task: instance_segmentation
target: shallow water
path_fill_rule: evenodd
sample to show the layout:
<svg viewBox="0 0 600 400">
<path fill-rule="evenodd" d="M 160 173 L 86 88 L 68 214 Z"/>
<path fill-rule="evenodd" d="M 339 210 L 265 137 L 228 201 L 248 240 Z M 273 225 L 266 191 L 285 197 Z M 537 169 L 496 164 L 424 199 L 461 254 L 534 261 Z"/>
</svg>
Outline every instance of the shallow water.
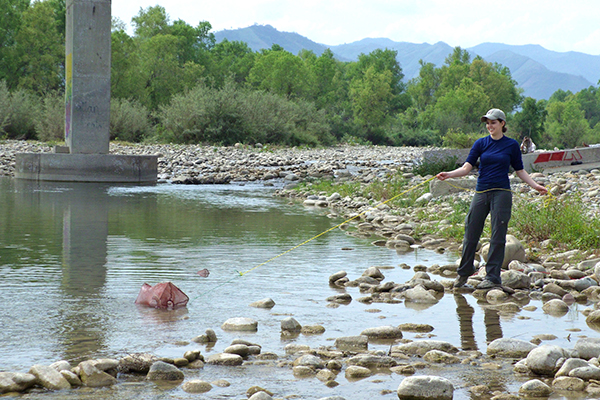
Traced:
<svg viewBox="0 0 600 400">
<path fill-rule="evenodd" d="M 328 286 L 328 276 L 342 269 L 353 279 L 359 277 L 367 267 L 381 266 L 387 281 L 406 282 L 415 272 L 398 267 L 404 262 L 411 266 L 451 263 L 457 256 L 420 249 L 402 254 L 369 244 L 372 240 L 352 237 L 337 228 L 285 254 L 281 254 L 341 222 L 327 217 L 327 210 L 311 209 L 273 196 L 273 188 L 261 185 L 185 186 L 178 185 L 124 186 L 95 184 L 39 183 L 0 177 L 0 270 L 4 287 L 0 292 L 0 371 L 27 371 L 32 364 L 48 364 L 63 359 L 75 363 L 91 358 L 120 357 L 133 352 L 152 352 L 159 356 L 180 357 L 187 350 L 200 348 L 205 356 L 223 351 L 238 336 L 261 345 L 262 349 L 286 357 L 284 347 L 290 343 L 307 344 L 314 348 L 333 344 L 336 337 L 357 335 L 366 328 L 410 322 L 432 324 L 434 337 L 463 348 L 484 351 L 488 342 L 498 337 L 517 337 L 528 341 L 536 334 L 553 333 L 559 338 L 548 343 L 570 348 L 579 335 L 598 336 L 587 327 L 576 303 L 565 317 L 551 317 L 541 312 L 541 302 L 531 301 L 539 309 L 510 315 L 500 314 L 468 295 L 461 296 L 445 295 L 436 305 L 357 303 L 331 308 L 325 298 L 342 291 Z M 304 400 L 339 395 L 351 400 L 374 396 L 392 399 L 403 376 L 383 372 L 360 382 L 348 382 L 341 373 L 336 388 L 329 388 L 315 378 L 296 379 L 290 369 L 252 365 L 237 367 L 207 366 L 199 371 L 185 370 L 186 378 L 212 381 L 223 377 L 233 384 L 227 388 L 213 388 L 205 398 L 244 398 L 249 387 L 257 384 L 274 392 L 276 397 L 297 395 Z M 45 393 L 44 398 L 199 398 L 181 391 L 181 386 L 163 387 L 141 380 L 99 390 L 80 389 L 58 393 Z M 133 304 L 143 282 L 153 284 L 171 280 L 191 298 L 187 308 L 171 311 L 155 310 Z M 498 372 L 485 377 L 464 367 L 441 367 L 440 374 L 449 377 L 457 386 L 456 399 L 469 397 L 457 381 L 469 386 L 485 380 L 506 390 L 516 385 Z M 280 320 L 291 315 L 303 325 L 322 324 L 326 334 L 283 339 L 280 335 Z M 251 317 L 259 322 L 258 332 L 242 334 L 220 330 L 224 320 L 234 317 Z M 215 329 L 219 340 L 212 349 L 188 341 L 209 328 Z M 247 307 L 250 302 L 270 297 L 277 305 L 270 310 Z M 362 296 L 357 287 L 347 289 L 354 299 Z M 211 273 L 206 279 L 196 273 L 206 267 Z M 389 345 L 370 345 L 370 349 L 388 350 Z M 414 339 L 417 334 L 407 332 L 404 337 Z M 36 398 L 38 391 L 22 397 Z"/>
</svg>

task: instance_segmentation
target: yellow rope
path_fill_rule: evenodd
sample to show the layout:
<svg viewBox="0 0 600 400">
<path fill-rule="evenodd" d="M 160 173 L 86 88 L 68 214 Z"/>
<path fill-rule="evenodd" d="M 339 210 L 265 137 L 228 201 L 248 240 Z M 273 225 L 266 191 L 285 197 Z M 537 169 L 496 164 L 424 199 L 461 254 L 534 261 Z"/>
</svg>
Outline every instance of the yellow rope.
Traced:
<svg viewBox="0 0 600 400">
<path fill-rule="evenodd" d="M 446 180 L 444 180 L 445 183 L 457 189 L 467 191 L 472 191 L 476 193 L 482 193 L 499 190 L 508 191 L 513 193 L 517 195 L 524 196 L 524 193 L 516 192 L 511 189 L 501 188 L 493 188 L 479 191 L 472 189 L 459 186 L 451 183 Z M 543 201 L 544 208 L 546 208 L 551 202 L 555 200 L 555 196 L 548 190 L 546 197 Z"/>
<path fill-rule="evenodd" d="M 378 204 L 350 218 L 339 224 L 334 226 L 323 232 L 297 245 L 274 257 L 244 272 L 237 271 L 241 277 L 242 276 L 272 261 L 292 251 L 301 246 L 306 244 L 315 239 L 345 224 L 355 219 L 360 217 L 368 212 L 377 208 L 383 204 L 385 204 L 427 183 L 436 178 L 435 176 L 434 176 L 396 195 L 389 199 Z"/>
</svg>

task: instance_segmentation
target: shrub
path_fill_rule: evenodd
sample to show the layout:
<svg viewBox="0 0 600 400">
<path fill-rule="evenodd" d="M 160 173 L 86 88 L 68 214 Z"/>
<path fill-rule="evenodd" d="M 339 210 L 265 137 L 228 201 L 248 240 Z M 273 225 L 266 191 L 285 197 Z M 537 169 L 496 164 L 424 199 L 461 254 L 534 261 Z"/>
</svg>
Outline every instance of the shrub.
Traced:
<svg viewBox="0 0 600 400">
<path fill-rule="evenodd" d="M 110 120 L 109 131 L 111 140 L 118 140 L 132 142 L 139 142 L 151 136 L 153 132 L 153 127 L 149 118 L 149 113 L 147 109 L 136 100 L 120 99 L 111 99 L 110 110 Z"/>
<path fill-rule="evenodd" d="M 456 169 L 458 165 L 457 160 L 459 159 L 455 156 L 450 157 L 442 158 L 430 160 L 423 160 L 417 164 L 413 167 L 412 172 L 417 175 L 423 176 L 430 175 L 436 175 L 440 172 L 445 171 L 450 171 Z"/>
<path fill-rule="evenodd" d="M 463 149 L 472 147 L 473 143 L 479 138 L 483 136 L 478 133 L 465 133 L 460 130 L 451 129 L 444 135 L 442 143 L 443 147 Z"/>
<path fill-rule="evenodd" d="M 5 133 L 4 128 L 8 125 L 10 117 L 10 106 L 11 102 L 10 93 L 7 86 L 5 81 L 3 79 L 0 83 L 0 133 Z"/>
<path fill-rule="evenodd" d="M 36 129 L 38 139 L 42 141 L 64 141 L 65 121 L 65 103 L 64 94 L 59 92 L 52 92 L 45 96 L 41 101 L 41 108 L 35 119 L 35 131 Z"/>
<path fill-rule="evenodd" d="M 38 117 L 40 108 L 40 99 L 33 94 L 22 89 L 18 89 L 10 94 L 10 104 L 8 108 L 8 123 L 3 129 L 9 139 L 35 139 L 36 135 L 35 122 Z"/>
</svg>

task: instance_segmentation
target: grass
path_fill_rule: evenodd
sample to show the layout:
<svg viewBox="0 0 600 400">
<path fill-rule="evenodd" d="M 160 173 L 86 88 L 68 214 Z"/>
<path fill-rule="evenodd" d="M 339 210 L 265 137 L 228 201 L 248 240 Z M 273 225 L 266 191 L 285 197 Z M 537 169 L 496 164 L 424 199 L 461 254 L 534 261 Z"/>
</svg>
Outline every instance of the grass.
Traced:
<svg viewBox="0 0 600 400">
<path fill-rule="evenodd" d="M 547 196 L 541 197 L 518 196 L 514 196 L 512 215 L 508 231 L 521 240 L 540 243 L 549 239 L 556 250 L 577 249 L 584 251 L 597 251 L 600 247 L 600 219 L 596 211 L 590 209 L 584 201 L 577 195 L 561 198 Z M 367 184 L 356 182 L 337 183 L 331 180 L 320 180 L 300 185 L 298 189 L 318 194 L 323 193 L 330 195 L 336 191 L 343 197 L 348 196 L 352 198 L 362 197 L 369 200 L 372 205 L 398 197 L 386 203 L 392 208 L 391 213 L 396 214 L 405 213 L 407 208 L 415 207 L 415 200 L 429 190 L 427 184 L 413 189 L 414 184 L 403 177 L 400 172 L 382 179 Z M 418 223 L 416 238 L 430 234 L 457 242 L 461 242 L 464 234 L 464 221 L 470 205 L 470 201 L 454 197 L 446 197 L 419 209 L 414 215 Z M 490 235 L 489 216 L 482 236 Z"/>
</svg>

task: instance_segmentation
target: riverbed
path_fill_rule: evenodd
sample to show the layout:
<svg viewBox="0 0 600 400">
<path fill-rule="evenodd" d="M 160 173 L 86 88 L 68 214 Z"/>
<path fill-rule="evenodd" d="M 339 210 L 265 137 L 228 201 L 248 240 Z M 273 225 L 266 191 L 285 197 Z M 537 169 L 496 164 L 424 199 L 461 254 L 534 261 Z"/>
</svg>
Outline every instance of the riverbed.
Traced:
<svg viewBox="0 0 600 400">
<path fill-rule="evenodd" d="M 0 316 L 0 371 L 27 372 L 33 364 L 47 364 L 64 359 L 74 364 L 92 358 L 119 358 L 135 352 L 149 352 L 161 357 L 181 357 L 186 350 L 200 349 L 205 357 L 220 352 L 238 337 L 262 345 L 262 352 L 274 352 L 283 360 L 293 360 L 284 350 L 291 342 L 316 348 L 333 345 L 337 337 L 357 335 L 366 328 L 406 323 L 429 324 L 436 328 L 429 334 L 405 333 L 405 339 L 433 338 L 485 353 L 488 342 L 499 337 L 516 337 L 527 341 L 543 333 L 557 336 L 551 343 L 568 348 L 580 335 L 595 336 L 580 312 L 585 305 L 574 303 L 566 316 L 554 317 L 542 313 L 541 301 L 529 300 L 530 309 L 514 314 L 503 314 L 468 295 L 445 294 L 437 304 L 422 304 L 405 302 L 364 304 L 355 300 L 362 296 L 358 288 L 337 289 L 328 285 L 328 276 L 343 269 L 354 280 L 370 267 L 379 266 L 387 281 L 406 282 L 414 275 L 414 267 L 453 263 L 459 255 L 422 249 L 399 252 L 370 244 L 377 238 L 356 238 L 337 228 L 315 239 L 309 240 L 343 221 L 330 216 L 327 210 L 307 207 L 272 195 L 284 182 L 217 185 L 187 185 L 125 186 L 121 185 L 30 182 L 0 176 L 0 269 L 4 286 L 0 296 L 4 308 Z M 185 370 L 186 379 L 213 381 L 223 378 L 232 384 L 227 387 L 214 387 L 205 398 L 245 398 L 246 389 L 256 384 L 273 392 L 276 398 L 316 399 L 337 395 L 350 400 L 374 397 L 391 400 L 404 376 L 383 371 L 359 382 L 350 382 L 340 373 L 335 387 L 328 387 L 315 378 L 295 378 L 290 368 L 250 363 L 238 367 L 206 366 L 200 370 Z M 199 398 L 183 391 L 179 385 L 165 387 L 141 380 L 123 382 L 109 389 L 77 389 L 66 392 L 45 393 L 43 398 Z M 191 298 L 186 308 L 172 311 L 157 310 L 133 304 L 143 282 L 154 284 L 170 280 Z M 456 386 L 455 399 L 470 397 L 465 388 L 482 378 L 462 366 L 438 373 L 448 375 Z M 320 335 L 281 336 L 280 321 L 290 315 L 303 325 L 322 325 L 326 332 Z M 259 322 L 257 333 L 239 333 L 221 330 L 222 323 L 233 317 L 249 317 Z M 490 372 L 489 378 L 506 391 L 515 391 L 520 383 L 506 369 Z M 217 333 L 218 343 L 209 347 L 191 341 L 210 327 Z M 345 291 L 354 298 L 349 304 L 334 307 L 325 299 Z M 251 301 L 272 298 L 276 305 L 271 310 L 249 307 Z M 370 350 L 388 351 L 389 344 L 370 345 Z M 205 268 L 211 272 L 207 278 L 196 273 Z M 40 392 L 35 391 L 22 398 L 38 398 Z"/>
</svg>

